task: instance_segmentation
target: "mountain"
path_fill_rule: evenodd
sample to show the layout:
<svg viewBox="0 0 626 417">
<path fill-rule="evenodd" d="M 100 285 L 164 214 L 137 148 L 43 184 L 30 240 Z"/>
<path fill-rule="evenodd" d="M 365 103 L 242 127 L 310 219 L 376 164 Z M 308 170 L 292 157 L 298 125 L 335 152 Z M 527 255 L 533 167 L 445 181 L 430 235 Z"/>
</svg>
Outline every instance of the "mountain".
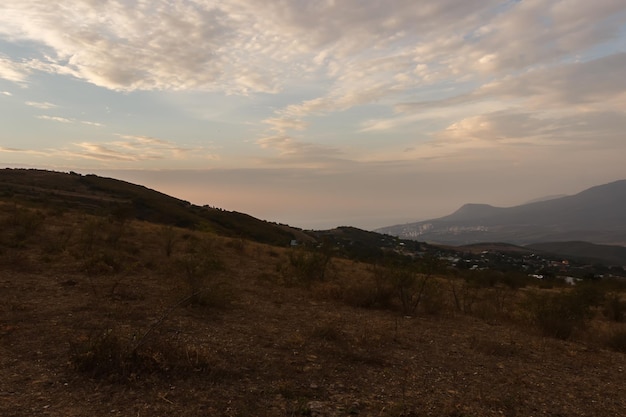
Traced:
<svg viewBox="0 0 626 417">
<path fill-rule="evenodd" d="M 626 179 L 590 188 L 575 195 L 504 208 L 483 204 L 466 204 L 451 215 L 436 219 L 381 228 L 375 231 L 404 238 L 442 244 L 459 245 L 483 242 L 505 242 L 517 244 L 557 241 L 585 241 L 601 244 L 626 245 Z"/>
<path fill-rule="evenodd" d="M 557 195 L 553 195 L 536 198 L 526 202 L 523 204 L 528 204 L 545 201 L 551 200 L 559 198 L 565 197 L 568 195 L 566 194 L 561 194 Z"/>
</svg>

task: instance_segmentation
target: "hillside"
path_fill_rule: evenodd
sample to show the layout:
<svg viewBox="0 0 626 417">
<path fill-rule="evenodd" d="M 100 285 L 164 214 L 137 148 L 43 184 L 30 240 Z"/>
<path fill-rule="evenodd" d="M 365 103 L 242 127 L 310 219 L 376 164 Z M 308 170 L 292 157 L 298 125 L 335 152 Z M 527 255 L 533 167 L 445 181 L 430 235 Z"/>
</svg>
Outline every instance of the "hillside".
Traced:
<svg viewBox="0 0 626 417">
<path fill-rule="evenodd" d="M 626 266 L 626 247 L 620 246 L 598 245 L 587 242 L 575 242 L 552 242 L 538 243 L 526 246 L 528 248 L 534 250 L 557 254 L 574 259 L 582 260 L 591 263 L 600 263 L 606 265 L 613 265 Z"/>
<path fill-rule="evenodd" d="M 626 245 L 626 202 L 626 180 L 622 180 L 594 187 L 572 196 L 563 197 L 506 208 L 495 207 L 484 204 L 467 204 L 449 216 L 431 220 L 381 228 L 376 231 L 408 239 L 415 239 L 428 242 L 455 245 L 483 242 L 507 242 L 515 244 L 525 244 L 554 241 L 586 241 L 603 244 Z"/>
<path fill-rule="evenodd" d="M 318 242 L 312 249 L 273 246 L 223 234 L 242 229 L 244 235 L 255 235 L 244 227 L 261 222 L 222 211 L 232 225 L 219 230 L 202 209 L 145 188 L 110 179 L 35 171 L 17 171 L 18 178 L 1 182 L 0 214 L 0 416 L 44 415 L 55 416 L 89 415 L 348 416 L 458 416 L 462 415 L 613 416 L 626 412 L 624 371 L 626 367 L 625 286 L 621 281 L 594 282 L 578 291 L 560 287 L 557 281 L 545 284 L 516 272 L 453 270 L 431 257 L 391 261 L 388 255 L 400 249 L 418 252 L 432 248 L 349 227 L 300 234 Z M 465 248 L 479 255 L 486 250 L 517 254 L 522 248 L 502 244 Z M 562 319 L 563 307 L 576 308 Z"/>
<path fill-rule="evenodd" d="M 246 238 L 261 242 L 282 245 L 287 245 L 293 239 L 300 239 L 304 236 L 300 230 L 263 221 L 243 213 L 205 206 L 201 207 L 142 186 L 115 179 L 89 175 L 29 169 L 2 169 L 0 173 L 0 196 L 11 201 L 27 203 L 32 207 L 42 206 L 64 210 L 71 208 L 78 208 L 85 213 L 112 216 L 120 218 L 130 218 L 167 225 L 210 231 L 226 236 Z"/>
<path fill-rule="evenodd" d="M 60 209 L 60 203 L 23 206 L 4 196 L 0 202 L 0 415 L 8 417 L 28 415 L 65 416 L 157 415 L 266 416 L 485 416 L 518 415 L 617 416 L 626 413 L 624 369 L 626 362 L 623 322 L 609 320 L 600 307 L 593 309 L 597 318 L 538 324 L 526 317 L 545 317 L 546 296 L 555 302 L 578 296 L 583 307 L 589 297 L 556 285 L 544 291 L 527 277 L 438 269 L 422 261 L 400 267 L 376 265 L 327 256 L 325 252 L 271 246 L 242 239 L 144 221 L 91 214 L 82 205 Z M 361 231 L 344 228 L 334 232 L 355 238 Z M 610 290 L 626 296 L 624 285 Z M 417 291 L 425 298 L 413 305 Z M 594 291 L 606 291 L 597 282 Z"/>
</svg>

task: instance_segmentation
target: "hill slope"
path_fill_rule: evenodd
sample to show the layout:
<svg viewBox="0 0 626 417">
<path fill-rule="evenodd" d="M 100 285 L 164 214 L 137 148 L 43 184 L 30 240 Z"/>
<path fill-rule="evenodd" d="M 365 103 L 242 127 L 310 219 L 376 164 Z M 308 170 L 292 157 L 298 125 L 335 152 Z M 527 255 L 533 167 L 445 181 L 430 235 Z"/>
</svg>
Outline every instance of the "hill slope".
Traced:
<svg viewBox="0 0 626 417">
<path fill-rule="evenodd" d="M 62 199 L 57 197 L 54 208 L 40 202 L 36 208 L 0 200 L 0 415 L 4 417 L 39 416 L 257 416 L 261 417 L 310 416 L 452 417 L 467 416 L 623 416 L 626 411 L 626 355 L 615 350 L 626 350 L 626 344 L 604 344 L 605 337 L 623 330 L 623 324 L 598 317 L 574 343 L 541 336 L 521 320 L 537 309 L 527 299 L 538 301 L 562 292 L 564 298 L 571 290 L 507 287 L 468 281 L 482 271 L 442 276 L 407 275 L 402 267 L 387 268 L 335 258 L 329 259 L 322 281 L 299 281 L 312 265 L 301 249 L 282 248 L 172 226 L 165 235 L 162 224 L 92 215 L 79 207 L 60 211 Z M 406 316 L 399 293 L 387 291 L 391 282 L 410 290 L 405 278 L 419 278 L 427 291 L 423 306 Z M 378 236 L 344 228 L 331 232 L 342 238 L 379 240 Z"/>
<path fill-rule="evenodd" d="M 29 169 L 0 169 L 0 199 L 60 209 L 79 209 L 89 214 L 109 215 L 120 218 L 134 218 L 145 221 L 167 225 L 210 231 L 226 236 L 246 238 L 261 242 L 282 245 L 286 245 L 293 239 L 300 239 L 303 234 L 297 229 L 266 222 L 243 213 L 204 206 L 197 206 L 148 188 L 119 180 L 97 176 Z"/>
<path fill-rule="evenodd" d="M 562 255 L 572 259 L 576 259 L 591 263 L 600 263 L 606 265 L 626 266 L 626 247 L 621 246 L 601 245 L 594 244 L 587 242 L 549 242 L 532 244 L 525 247 L 533 250 Z"/>
<path fill-rule="evenodd" d="M 518 244 L 552 241 L 587 241 L 597 243 L 626 245 L 626 179 L 594 187 L 574 195 L 507 208 L 494 207 L 486 204 L 467 204 L 451 215 L 437 219 L 382 228 L 376 231 L 410 239 L 417 239 L 430 242 L 456 245 L 483 242 L 508 242 Z"/>
</svg>

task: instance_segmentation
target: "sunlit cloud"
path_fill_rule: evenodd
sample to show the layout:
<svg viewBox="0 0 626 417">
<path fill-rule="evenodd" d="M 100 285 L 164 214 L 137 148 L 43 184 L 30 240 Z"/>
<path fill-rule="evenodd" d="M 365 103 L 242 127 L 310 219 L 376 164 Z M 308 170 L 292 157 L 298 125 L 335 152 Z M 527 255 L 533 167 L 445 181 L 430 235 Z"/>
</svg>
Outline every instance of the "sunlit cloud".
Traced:
<svg viewBox="0 0 626 417">
<path fill-rule="evenodd" d="M 97 127 L 103 127 L 104 125 L 100 123 L 96 122 L 79 120 L 57 116 L 44 115 L 40 115 L 36 117 L 39 119 L 66 124 L 76 124 L 78 123 L 90 126 Z M 30 106 L 43 109 L 53 108 L 57 106 L 47 103 L 31 103 Z"/>
<path fill-rule="evenodd" d="M 29 106 L 44 110 L 49 109 L 55 108 L 58 106 L 57 105 L 47 102 L 39 102 L 27 101 L 25 104 Z"/>
<path fill-rule="evenodd" d="M 91 126 L 98 127 L 104 127 L 104 124 L 96 122 L 86 121 L 81 121 L 80 123 Z"/>
<path fill-rule="evenodd" d="M 34 150 L 25 149 L 8 147 L 4 147 L 0 146 L 0 152 L 6 153 L 30 155 L 41 156 L 50 155 L 46 151 Z"/>
<path fill-rule="evenodd" d="M 74 123 L 74 121 L 70 119 L 62 117 L 57 116 L 41 115 L 40 115 L 36 118 L 43 120 L 51 121 L 61 123 L 65 123 L 69 124 L 70 123 Z"/>
<path fill-rule="evenodd" d="M 200 157 L 209 160 L 218 158 L 209 148 L 189 147 L 185 147 L 166 140 L 144 136 L 128 135 L 119 134 L 119 140 L 101 143 L 89 142 L 83 142 L 75 143 L 73 148 L 69 149 L 63 151 L 65 155 L 77 158 L 85 158 L 108 162 L 112 161 L 129 162 L 135 162 L 180 159 Z"/>
<path fill-rule="evenodd" d="M 26 69 L 21 63 L 15 62 L 7 58 L 0 54 L 0 79 L 11 81 L 17 83 L 22 83 L 26 81 L 28 77 L 29 73 Z"/>
<path fill-rule="evenodd" d="M 288 136 L 277 135 L 279 136 L 270 136 L 259 139 L 255 142 L 263 149 L 274 150 L 278 151 L 279 155 L 283 157 L 296 157 L 302 159 L 307 159 L 312 161 L 321 159 L 336 158 L 343 153 L 338 148 L 300 141 Z"/>
</svg>

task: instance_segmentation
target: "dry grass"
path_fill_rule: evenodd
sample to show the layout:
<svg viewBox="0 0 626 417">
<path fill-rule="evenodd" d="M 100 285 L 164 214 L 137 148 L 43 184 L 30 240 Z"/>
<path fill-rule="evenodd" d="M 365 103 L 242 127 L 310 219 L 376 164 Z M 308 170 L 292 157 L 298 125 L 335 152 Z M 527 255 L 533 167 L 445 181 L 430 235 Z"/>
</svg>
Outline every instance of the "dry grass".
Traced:
<svg viewBox="0 0 626 417">
<path fill-rule="evenodd" d="M 607 343 L 623 346 L 623 324 L 603 318 L 600 306 L 593 322 L 584 330 L 604 335 L 565 341 L 540 336 L 520 312 L 527 291 L 473 288 L 459 278 L 437 277 L 435 291 L 426 294 L 411 318 L 401 314 L 402 306 L 377 279 L 371 266 L 338 259 L 331 260 L 323 277 L 304 286 L 289 282 L 290 250 L 179 229 L 164 230 L 159 226 L 137 222 L 120 223 L 67 213 L 44 213 L 44 221 L 17 245 L 9 244 L 16 232 L 3 236 L 0 256 L 0 416 L 46 415 L 55 416 L 107 415 L 322 416 L 613 416 L 626 415 L 626 354 L 608 349 Z M 189 265 L 180 260 L 201 260 L 192 274 L 204 289 L 217 282 L 228 286 L 228 290 L 209 303 L 182 303 L 191 292 Z M 476 295 L 471 308 L 455 304 L 454 295 Z M 0 210 L 0 222 L 12 213 Z"/>
</svg>

